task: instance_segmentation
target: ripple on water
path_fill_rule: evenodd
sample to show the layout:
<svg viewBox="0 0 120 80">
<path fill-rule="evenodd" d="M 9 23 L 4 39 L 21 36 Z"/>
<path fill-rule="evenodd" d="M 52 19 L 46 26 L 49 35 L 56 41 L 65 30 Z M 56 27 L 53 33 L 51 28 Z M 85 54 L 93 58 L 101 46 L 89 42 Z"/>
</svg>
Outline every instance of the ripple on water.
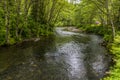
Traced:
<svg viewBox="0 0 120 80">
<path fill-rule="evenodd" d="M 13 47 L 6 49 L 1 49 L 0 52 L 0 80 L 98 80 L 102 77 L 103 77 L 105 72 L 108 67 L 108 57 L 107 59 L 105 55 L 106 51 L 105 48 L 100 46 L 99 43 L 103 40 L 98 36 L 94 35 L 90 35 L 77 33 L 67 31 L 63 31 L 64 28 L 57 28 L 56 31 L 57 33 L 55 37 L 53 39 L 53 36 L 39 41 L 37 42 L 27 42 L 23 44 L 20 45 L 25 46 L 24 48 L 17 47 Z"/>
</svg>

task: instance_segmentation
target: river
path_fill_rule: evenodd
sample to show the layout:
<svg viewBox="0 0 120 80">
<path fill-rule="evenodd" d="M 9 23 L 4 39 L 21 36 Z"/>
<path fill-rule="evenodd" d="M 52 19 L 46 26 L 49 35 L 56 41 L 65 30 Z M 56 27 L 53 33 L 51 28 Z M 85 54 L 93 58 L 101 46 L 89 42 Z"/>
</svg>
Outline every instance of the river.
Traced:
<svg viewBox="0 0 120 80">
<path fill-rule="evenodd" d="M 40 41 L 32 41 L 24 42 L 16 46 L 6 47 L 7 48 L 1 47 L 0 50 L 0 80 L 99 80 L 105 76 L 105 72 L 108 70 L 110 62 L 110 59 L 107 54 L 107 50 L 102 46 L 100 44 L 103 40 L 101 37 L 96 35 L 90 34 L 77 33 L 63 30 L 65 28 L 56 28 L 56 33 L 54 36 L 50 36 L 43 38 L 40 39 Z"/>
</svg>

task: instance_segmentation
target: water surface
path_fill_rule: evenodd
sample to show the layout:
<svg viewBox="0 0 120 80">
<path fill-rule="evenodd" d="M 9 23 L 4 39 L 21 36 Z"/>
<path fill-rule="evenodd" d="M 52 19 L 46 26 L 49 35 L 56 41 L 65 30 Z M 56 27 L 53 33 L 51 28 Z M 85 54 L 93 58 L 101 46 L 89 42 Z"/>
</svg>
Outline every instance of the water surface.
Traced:
<svg viewBox="0 0 120 80">
<path fill-rule="evenodd" d="M 105 71 L 108 69 L 109 65 L 109 61 L 110 59 L 106 56 L 107 52 L 106 49 L 99 44 L 100 43 L 102 42 L 102 38 L 96 35 L 92 35 L 77 33 L 67 31 L 63 31 L 64 28 L 57 28 L 56 31 L 56 35 L 54 36 L 49 36 L 41 39 L 40 41 L 36 42 L 31 41 L 22 43 L 22 44 L 15 46 L 14 46 L 7 48 L 0 48 L 0 80 L 98 80 L 104 76 L 105 75 Z"/>
</svg>

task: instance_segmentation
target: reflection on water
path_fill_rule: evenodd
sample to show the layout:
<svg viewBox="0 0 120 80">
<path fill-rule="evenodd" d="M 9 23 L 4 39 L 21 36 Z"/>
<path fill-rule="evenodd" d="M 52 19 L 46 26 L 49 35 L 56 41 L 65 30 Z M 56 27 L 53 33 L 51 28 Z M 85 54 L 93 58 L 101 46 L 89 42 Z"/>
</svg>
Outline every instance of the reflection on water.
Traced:
<svg viewBox="0 0 120 80">
<path fill-rule="evenodd" d="M 82 79 L 80 78 L 85 77 L 85 71 L 84 64 L 83 60 L 84 56 L 81 52 L 81 50 L 82 50 L 80 46 L 79 47 L 76 43 L 72 42 L 69 42 L 71 43 L 67 43 L 62 46 L 62 48 L 60 48 L 59 52 L 64 53 L 65 56 L 64 57 L 65 63 L 69 65 L 68 69 L 67 69 L 70 75 L 69 76 L 71 79 L 72 80 L 75 78 L 78 79 Z"/>
<path fill-rule="evenodd" d="M 103 40 L 98 36 L 94 35 L 90 35 L 64 31 L 61 30 L 65 28 L 57 28 L 56 30 L 57 34 L 55 36 L 51 36 L 43 38 L 39 41 L 38 42 L 34 42 L 30 41 L 31 42 L 25 42 L 19 45 L 10 47 L 11 48 L 0 48 L 0 80 L 98 80 L 103 77 L 106 70 L 108 69 L 109 60 L 110 59 L 105 56 L 106 52 L 105 48 L 99 45 L 99 43 Z"/>
</svg>

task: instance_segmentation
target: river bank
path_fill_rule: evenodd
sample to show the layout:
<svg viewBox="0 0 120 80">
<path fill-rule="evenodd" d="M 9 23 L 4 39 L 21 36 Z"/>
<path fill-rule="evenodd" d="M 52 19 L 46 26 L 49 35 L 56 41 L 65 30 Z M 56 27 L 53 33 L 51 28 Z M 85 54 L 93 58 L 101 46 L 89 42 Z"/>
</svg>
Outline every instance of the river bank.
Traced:
<svg viewBox="0 0 120 80">
<path fill-rule="evenodd" d="M 75 27 L 70 26 L 72 27 L 64 27 L 63 31 L 64 30 L 66 31 L 77 32 L 81 32 L 83 31 Z"/>
<path fill-rule="evenodd" d="M 103 36 L 104 40 L 101 44 L 101 45 L 105 47 L 109 53 L 107 54 L 110 55 L 112 60 L 111 59 L 110 67 L 106 73 L 106 76 L 102 79 L 105 80 L 119 80 L 120 78 L 119 74 L 120 72 L 120 68 L 119 70 L 120 64 L 119 63 L 120 59 L 119 55 L 120 55 L 119 51 L 120 52 L 119 42 L 120 38 L 119 35 L 120 37 L 119 33 L 118 36 L 117 34 L 114 40 L 112 41 L 110 40 L 111 36 L 112 35 L 108 35 L 104 33 L 106 32 L 102 32 L 105 30 L 101 28 L 103 27 L 100 28 L 94 27 L 90 28 L 80 28 L 80 30 L 84 30 L 82 31 L 90 34 L 92 33 L 97 34 Z M 107 30 L 106 33 L 108 32 Z"/>
<path fill-rule="evenodd" d="M 114 40 L 112 44 L 111 43 L 111 48 L 108 49 L 110 50 L 113 57 L 112 58 L 112 59 L 114 63 L 111 67 L 108 73 L 108 76 L 103 79 L 106 80 L 119 80 L 120 78 L 120 62 L 119 64 L 120 60 L 120 43 L 119 45 L 120 41 L 119 43 L 120 37 L 120 35 L 117 35 Z"/>
</svg>

